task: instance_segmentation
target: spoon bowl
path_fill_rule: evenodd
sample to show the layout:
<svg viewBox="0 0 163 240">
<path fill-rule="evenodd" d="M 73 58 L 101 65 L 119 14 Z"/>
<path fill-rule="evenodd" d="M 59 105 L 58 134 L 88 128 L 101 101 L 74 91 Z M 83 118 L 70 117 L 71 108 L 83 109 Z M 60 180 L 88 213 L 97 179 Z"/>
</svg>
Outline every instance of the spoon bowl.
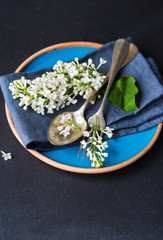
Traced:
<svg viewBox="0 0 163 240">
<path fill-rule="evenodd" d="M 83 131 L 85 131 L 87 128 L 87 123 L 84 117 L 80 112 L 79 110 L 74 112 L 72 111 L 68 112 L 64 112 L 56 116 L 51 123 L 48 130 L 48 138 L 50 142 L 54 145 L 66 145 L 71 143 L 77 140 L 81 137 L 82 137 Z M 57 128 L 58 126 L 62 126 L 62 124 L 60 122 L 63 115 L 67 115 L 65 114 L 71 114 L 72 121 L 73 123 L 79 125 L 80 123 L 80 130 L 78 129 L 73 130 L 72 128 L 70 131 L 70 135 L 69 135 L 66 137 L 60 134 L 59 130 Z"/>
</svg>

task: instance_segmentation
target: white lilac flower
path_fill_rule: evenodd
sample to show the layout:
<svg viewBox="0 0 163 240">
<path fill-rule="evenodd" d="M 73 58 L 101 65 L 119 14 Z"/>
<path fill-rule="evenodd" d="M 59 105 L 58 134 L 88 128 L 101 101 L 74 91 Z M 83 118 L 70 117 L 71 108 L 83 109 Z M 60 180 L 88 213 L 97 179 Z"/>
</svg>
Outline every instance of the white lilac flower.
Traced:
<svg viewBox="0 0 163 240">
<path fill-rule="evenodd" d="M 93 60 L 89 58 L 88 61 L 88 65 L 90 65 L 94 62 L 91 61 Z"/>
<path fill-rule="evenodd" d="M 60 131 L 63 130 L 63 126 L 59 126 L 56 128 Z"/>
<path fill-rule="evenodd" d="M 99 162 L 97 160 L 95 163 L 95 167 L 98 168 L 101 166 Z"/>
<path fill-rule="evenodd" d="M 70 135 L 70 128 L 71 130 L 70 126 L 66 126 L 65 129 L 64 128 L 61 132 L 60 130 L 60 135 L 64 135 L 64 137 L 68 137 L 66 136 Z"/>
<path fill-rule="evenodd" d="M 87 67 L 87 63 L 85 62 L 81 65 L 83 65 L 83 67 Z"/>
<path fill-rule="evenodd" d="M 102 58 L 100 58 L 100 63 L 101 65 L 107 63 L 105 62 L 107 61 Z"/>
<path fill-rule="evenodd" d="M 100 61 L 100 62 L 97 68 L 97 69 L 101 67 L 101 65 L 105 64 L 106 63 L 106 59 L 105 61 L 101 56 Z"/>
<path fill-rule="evenodd" d="M 30 104 L 29 100 L 30 102 L 30 97 L 29 96 L 25 96 L 23 95 L 20 99 L 19 107 L 20 106 L 24 106 L 22 105 L 29 106 Z"/>
<path fill-rule="evenodd" d="M 79 59 L 77 57 L 74 59 L 77 64 L 79 65 Z"/>
<path fill-rule="evenodd" d="M 61 67 L 63 63 L 63 62 L 59 60 L 58 62 L 57 60 L 57 65 Z"/>
<path fill-rule="evenodd" d="M 5 153 L 5 152 L 1 150 L 2 156 L 6 162 L 7 160 L 12 158 L 11 153 Z"/>
<path fill-rule="evenodd" d="M 71 114 L 63 114 L 61 118 L 60 123 L 64 123 L 66 120 L 72 119 L 72 118 Z"/>
<path fill-rule="evenodd" d="M 91 165 L 94 169 L 95 166 L 95 163 L 93 161 Z"/>
<path fill-rule="evenodd" d="M 104 128 L 104 133 L 109 137 L 107 138 L 112 138 L 113 134 L 112 131 L 115 129 L 107 127 L 106 128 L 105 130 Z"/>
<path fill-rule="evenodd" d="M 65 116 L 66 115 L 62 115 L 60 122 L 60 123 L 64 123 L 66 119 Z"/>
<path fill-rule="evenodd" d="M 66 120 L 72 119 L 72 115 L 70 114 L 66 114 L 65 117 Z"/>
<path fill-rule="evenodd" d="M 101 155 L 105 157 L 108 157 L 108 153 L 102 153 Z"/>
<path fill-rule="evenodd" d="M 27 79 L 23 76 L 21 78 L 10 83 L 9 88 L 11 91 L 14 99 L 18 98 L 20 99 L 19 106 L 26 110 L 30 105 L 32 109 L 39 114 L 44 114 L 46 109 L 48 113 L 53 113 L 55 108 L 56 111 L 70 104 L 75 104 L 77 101 L 76 96 L 81 95 L 85 100 L 89 97 L 93 90 L 97 90 L 101 87 L 105 77 L 102 73 L 98 72 L 99 67 L 106 62 L 106 61 L 101 58 L 98 68 L 94 66 L 92 59 L 88 59 L 88 65 L 86 62 L 82 63 L 79 63 L 79 59 L 75 57 L 75 60 L 71 62 L 67 63 L 63 63 L 63 61 L 57 61 L 53 68 L 53 71 L 44 73 L 41 77 L 37 77 L 31 80 Z M 94 101 L 92 99 L 92 103 L 95 102 L 95 98 Z"/>
<path fill-rule="evenodd" d="M 102 143 L 101 146 L 104 151 L 108 146 L 108 143 L 106 141 Z"/>
<path fill-rule="evenodd" d="M 45 99 L 40 97 L 39 97 L 37 102 L 38 106 L 40 106 L 42 109 L 44 106 Z"/>
<path fill-rule="evenodd" d="M 83 134 L 84 137 L 89 137 L 89 132 L 88 131 L 84 131 Z"/>
<path fill-rule="evenodd" d="M 36 110 L 37 113 L 40 114 L 44 115 L 44 108 L 40 107 L 37 107 Z"/>
<path fill-rule="evenodd" d="M 27 106 L 25 105 L 23 108 L 23 110 L 27 110 Z"/>
<path fill-rule="evenodd" d="M 72 66 L 68 71 L 69 74 L 71 78 L 72 78 L 78 74 L 78 71 L 75 66 Z"/>
<path fill-rule="evenodd" d="M 77 95 L 78 95 L 78 90 L 75 88 L 73 91 L 74 94 Z"/>
<path fill-rule="evenodd" d="M 48 105 L 46 105 L 47 111 L 48 109 L 47 113 L 54 113 L 54 110 L 52 110 L 56 108 L 53 102 L 54 101 L 49 101 Z"/>
<path fill-rule="evenodd" d="M 90 88 L 86 90 L 84 95 L 83 96 L 84 99 L 86 99 L 91 95 L 92 91 L 92 89 Z"/>
<path fill-rule="evenodd" d="M 83 149 L 84 148 L 87 146 L 87 142 L 84 140 L 83 140 L 79 143 L 81 143 Z"/>
<path fill-rule="evenodd" d="M 77 103 L 77 99 L 71 99 L 70 103 L 75 104 Z"/>
<path fill-rule="evenodd" d="M 103 141 L 103 140 L 99 133 L 107 134 L 108 138 L 112 137 L 113 133 L 111 132 L 115 129 L 107 127 L 104 129 L 102 129 L 98 128 L 97 123 L 96 123 L 94 127 L 89 131 L 85 131 L 83 132 L 83 136 L 88 138 L 86 142 L 86 140 L 83 140 L 80 142 L 83 149 L 84 147 L 84 149 L 88 146 L 89 146 L 87 149 L 87 157 L 89 157 L 92 163 L 91 166 L 97 168 L 103 166 L 103 162 L 104 162 L 106 157 L 108 157 L 108 153 L 106 152 L 104 152 L 108 146 L 108 145 L 107 141 Z"/>
<path fill-rule="evenodd" d="M 66 137 L 71 134 L 71 131 L 79 129 L 77 130 L 81 130 L 80 128 L 80 124 L 74 123 L 72 119 L 72 115 L 70 114 L 63 114 L 60 120 L 60 123 L 63 125 L 58 126 L 57 129 L 59 132 L 59 134 L 64 136 L 65 137 Z"/>
</svg>

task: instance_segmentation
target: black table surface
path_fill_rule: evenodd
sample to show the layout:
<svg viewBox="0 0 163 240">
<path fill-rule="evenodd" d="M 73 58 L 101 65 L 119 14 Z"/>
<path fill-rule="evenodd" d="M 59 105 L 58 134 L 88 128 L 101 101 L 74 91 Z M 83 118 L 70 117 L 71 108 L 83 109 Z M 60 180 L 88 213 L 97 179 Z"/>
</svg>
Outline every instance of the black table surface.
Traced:
<svg viewBox="0 0 163 240">
<path fill-rule="evenodd" d="M 1 108 L 0 121 L 0 149 L 12 153 L 13 159 L 5 161 L 0 157 L 0 240 L 73 240 L 129 240 L 163 240 L 163 216 L 162 205 L 163 191 L 162 187 L 163 175 L 163 134 L 161 133 L 157 141 L 150 151 L 134 164 L 115 172 L 98 175 L 85 175 L 66 172 L 47 165 L 36 158 L 23 148 L 13 134 L 7 122 L 3 97 L 0 90 L 0 104 Z M 132 0 L 128 1 L 114 0 L 103 0 L 97 1 L 93 0 L 81 1 L 74 0 L 66 1 L 49 0 L 41 1 L 1 0 L 0 5 L 0 76 L 14 71 L 28 56 L 45 47 L 58 43 L 72 41 L 89 41 L 103 43 L 123 37 L 132 36 L 142 53 L 147 57 L 151 56 L 155 59 L 159 66 L 161 73 L 163 72 L 163 1 Z"/>
</svg>

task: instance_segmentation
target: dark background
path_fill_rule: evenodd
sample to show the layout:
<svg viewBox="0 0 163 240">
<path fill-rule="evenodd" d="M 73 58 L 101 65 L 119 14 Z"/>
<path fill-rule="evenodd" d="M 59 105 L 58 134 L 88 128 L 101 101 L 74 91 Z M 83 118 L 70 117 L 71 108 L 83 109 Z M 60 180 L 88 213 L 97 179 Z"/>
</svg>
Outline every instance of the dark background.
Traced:
<svg viewBox="0 0 163 240">
<path fill-rule="evenodd" d="M 127 167 L 115 172 L 99 175 L 84 175 L 66 172 L 49 166 L 37 159 L 22 147 L 11 131 L 6 118 L 2 93 L 0 91 L 0 149 L 12 153 L 14 158 L 6 162 L 0 156 L 0 240 L 65 240 L 109 240 L 163 240 L 162 194 L 163 168 L 163 150 L 162 145 L 163 133 L 150 151 L 138 161 Z M 163 1 L 153 0 L 154 1 L 136 0 L 125 1 L 119 0 L 101 0 L 97 1 L 93 0 L 82 1 L 50 0 L 43 1 L 1 0 L 0 5 L 0 75 L 12 72 L 29 56 L 44 47 L 58 43 L 72 41 L 90 41 L 104 43 L 122 37 L 132 36 L 135 42 L 146 57 L 154 57 L 159 66 L 161 73 L 163 72 Z"/>
</svg>

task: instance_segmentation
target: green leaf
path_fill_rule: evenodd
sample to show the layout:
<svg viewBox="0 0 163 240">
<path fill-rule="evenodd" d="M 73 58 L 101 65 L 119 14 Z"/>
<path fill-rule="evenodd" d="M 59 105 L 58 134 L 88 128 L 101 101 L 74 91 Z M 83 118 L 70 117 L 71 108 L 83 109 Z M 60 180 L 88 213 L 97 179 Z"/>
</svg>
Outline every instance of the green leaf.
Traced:
<svg viewBox="0 0 163 240">
<path fill-rule="evenodd" d="M 118 108 L 124 111 L 127 111 L 138 110 L 138 108 L 136 105 L 135 99 L 135 95 L 138 93 L 138 89 L 135 84 L 136 80 L 132 77 L 131 76 L 127 77 L 124 77 L 115 82 L 115 83 L 112 87 L 110 93 L 108 97 L 111 102 L 115 104 Z"/>
</svg>

